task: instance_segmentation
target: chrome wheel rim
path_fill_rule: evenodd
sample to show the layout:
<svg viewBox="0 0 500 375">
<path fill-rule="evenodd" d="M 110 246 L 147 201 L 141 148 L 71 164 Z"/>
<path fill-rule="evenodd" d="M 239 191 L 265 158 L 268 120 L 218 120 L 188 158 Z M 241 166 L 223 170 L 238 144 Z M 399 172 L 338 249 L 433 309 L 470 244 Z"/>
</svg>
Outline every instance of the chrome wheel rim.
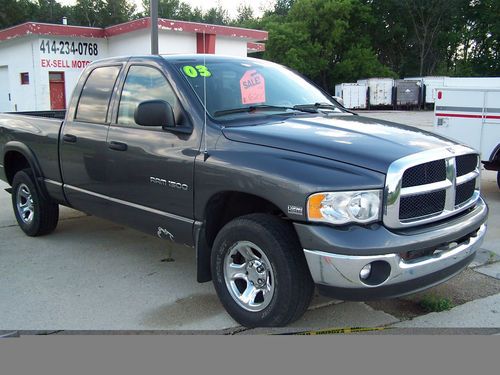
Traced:
<svg viewBox="0 0 500 375">
<path fill-rule="evenodd" d="M 34 215 L 34 204 L 32 195 L 30 190 L 26 184 L 23 183 L 19 185 L 17 190 L 16 201 L 16 205 L 19 216 L 25 224 L 29 224 L 33 221 Z"/>
<path fill-rule="evenodd" d="M 274 295 L 275 283 L 274 273 L 269 260 L 264 252 L 256 245 L 249 241 L 239 241 L 230 248 L 225 257 L 224 264 L 224 277 L 227 288 L 232 298 L 239 306 L 248 311 L 257 312 L 261 311 L 269 305 Z"/>
</svg>

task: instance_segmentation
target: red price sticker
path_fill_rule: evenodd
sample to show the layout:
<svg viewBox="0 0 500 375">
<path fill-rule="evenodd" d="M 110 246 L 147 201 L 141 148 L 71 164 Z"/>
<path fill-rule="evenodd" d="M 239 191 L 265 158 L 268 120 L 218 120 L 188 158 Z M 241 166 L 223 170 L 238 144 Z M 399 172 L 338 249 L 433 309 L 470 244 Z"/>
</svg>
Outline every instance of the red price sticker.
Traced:
<svg viewBox="0 0 500 375">
<path fill-rule="evenodd" d="M 240 80 L 240 87 L 242 98 L 242 104 L 250 104 L 261 103 L 265 102 L 265 80 L 263 76 L 255 70 L 249 70 L 244 74 Z"/>
</svg>

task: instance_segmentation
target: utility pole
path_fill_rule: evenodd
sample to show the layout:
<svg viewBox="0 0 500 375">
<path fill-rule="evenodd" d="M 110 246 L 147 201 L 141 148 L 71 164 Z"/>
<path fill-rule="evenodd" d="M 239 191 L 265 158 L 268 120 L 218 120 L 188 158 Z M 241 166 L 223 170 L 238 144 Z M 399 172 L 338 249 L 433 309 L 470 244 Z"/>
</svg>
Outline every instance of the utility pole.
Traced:
<svg viewBox="0 0 500 375">
<path fill-rule="evenodd" d="M 154 55 L 158 55 L 159 51 L 158 42 L 158 0 L 150 0 L 150 8 L 151 30 L 151 54 Z"/>
</svg>

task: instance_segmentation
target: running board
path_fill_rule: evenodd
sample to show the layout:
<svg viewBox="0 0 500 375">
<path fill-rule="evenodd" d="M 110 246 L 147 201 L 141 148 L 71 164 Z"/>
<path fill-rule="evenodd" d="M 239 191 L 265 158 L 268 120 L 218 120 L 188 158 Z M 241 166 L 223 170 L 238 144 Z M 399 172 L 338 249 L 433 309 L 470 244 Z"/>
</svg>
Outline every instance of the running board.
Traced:
<svg viewBox="0 0 500 375">
<path fill-rule="evenodd" d="M 10 194 L 12 194 L 12 188 L 7 188 L 4 190 Z"/>
</svg>

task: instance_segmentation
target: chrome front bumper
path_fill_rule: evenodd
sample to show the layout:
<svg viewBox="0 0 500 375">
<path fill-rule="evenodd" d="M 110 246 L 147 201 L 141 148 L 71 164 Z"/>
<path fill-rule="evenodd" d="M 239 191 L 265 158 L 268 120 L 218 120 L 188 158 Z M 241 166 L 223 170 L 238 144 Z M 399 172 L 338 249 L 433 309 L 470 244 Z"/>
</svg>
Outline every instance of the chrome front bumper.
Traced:
<svg viewBox="0 0 500 375">
<path fill-rule="evenodd" d="M 343 290 L 342 297 L 349 295 L 349 291 L 356 291 L 365 290 L 367 298 L 376 289 L 386 289 L 388 293 L 382 293 L 381 297 L 391 297 L 415 292 L 427 288 L 445 281 L 460 271 L 472 260 L 475 253 L 481 246 L 486 230 L 486 224 L 482 224 L 476 233 L 458 243 L 453 243 L 446 248 L 437 248 L 433 254 L 410 260 L 404 260 L 398 253 L 363 256 L 353 256 L 330 253 L 305 249 L 304 252 L 312 277 L 316 284 L 326 287 L 331 287 L 337 290 Z M 372 262 L 389 265 L 390 269 L 382 282 L 371 285 L 360 278 L 360 272 L 363 267 Z"/>
</svg>

